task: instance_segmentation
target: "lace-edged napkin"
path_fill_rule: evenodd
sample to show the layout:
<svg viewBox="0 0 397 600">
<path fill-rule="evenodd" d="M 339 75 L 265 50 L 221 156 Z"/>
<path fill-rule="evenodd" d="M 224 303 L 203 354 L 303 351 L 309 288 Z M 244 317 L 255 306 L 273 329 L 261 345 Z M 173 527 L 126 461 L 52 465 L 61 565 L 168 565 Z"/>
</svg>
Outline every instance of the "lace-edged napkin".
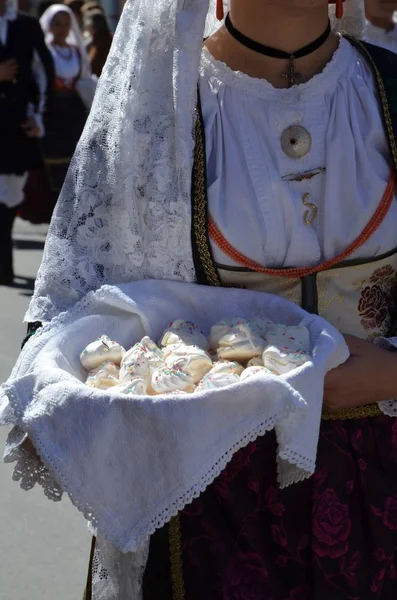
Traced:
<svg viewBox="0 0 397 600">
<path fill-rule="evenodd" d="M 324 374 L 347 360 L 348 350 L 342 336 L 323 319 L 308 314 L 289 301 L 260 292 L 206 287 L 192 284 L 164 281 L 145 281 L 118 286 L 106 286 L 88 295 L 70 312 L 61 314 L 28 341 L 9 379 L 0 390 L 0 414 L 29 435 L 52 476 L 103 537 L 124 552 L 139 549 L 150 535 L 202 492 L 222 470 L 235 452 L 257 437 L 275 428 L 278 441 L 278 465 L 280 485 L 285 486 L 308 477 L 314 472 L 322 406 Z M 309 327 L 312 347 L 312 360 L 281 377 L 261 373 L 243 382 L 222 389 L 205 391 L 185 396 L 128 396 L 109 394 L 82 384 L 84 375 L 79 359 L 80 351 L 92 340 L 104 333 L 127 347 L 145 335 L 157 340 L 166 324 L 176 319 L 193 320 L 207 336 L 212 325 L 221 319 L 236 316 L 250 318 L 263 314 L 275 322 Z M 19 477 L 23 479 L 23 460 L 20 456 L 18 464 Z M 28 464 L 30 482 L 32 466 Z"/>
</svg>

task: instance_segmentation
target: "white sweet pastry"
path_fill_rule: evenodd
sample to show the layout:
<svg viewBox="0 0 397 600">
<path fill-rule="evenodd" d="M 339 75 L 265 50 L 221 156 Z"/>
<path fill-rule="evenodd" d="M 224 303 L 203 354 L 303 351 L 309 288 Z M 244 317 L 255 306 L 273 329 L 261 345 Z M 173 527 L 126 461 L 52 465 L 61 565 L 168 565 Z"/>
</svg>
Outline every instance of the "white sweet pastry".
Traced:
<svg viewBox="0 0 397 600">
<path fill-rule="evenodd" d="M 255 356 L 247 362 L 247 368 L 252 367 L 263 367 L 264 365 L 262 356 Z"/>
<path fill-rule="evenodd" d="M 147 385 L 144 379 L 136 377 L 128 381 L 119 382 L 115 387 L 112 387 L 109 393 L 115 393 L 130 395 L 128 394 L 139 395 L 147 395 L 148 393 Z"/>
<path fill-rule="evenodd" d="M 212 367 L 212 360 L 206 351 L 196 346 L 191 346 L 183 344 L 178 345 L 171 345 L 172 351 L 167 353 L 165 360 L 166 364 L 170 367 L 182 371 L 190 376 L 196 385 Z"/>
<path fill-rule="evenodd" d="M 270 320 L 266 317 L 262 316 L 258 316 L 249 321 L 249 323 L 253 329 L 257 332 L 260 337 L 264 338 L 265 335 L 268 330 L 274 325 L 273 321 Z"/>
<path fill-rule="evenodd" d="M 300 366 L 311 359 L 311 355 L 303 351 L 289 352 L 287 353 L 274 346 L 270 346 L 264 351 L 263 356 L 264 366 L 266 367 L 275 374 L 280 375 L 287 373 Z"/>
<path fill-rule="evenodd" d="M 238 374 L 231 372 L 214 372 L 210 371 L 201 381 L 196 388 L 196 391 L 201 391 L 213 389 L 217 389 L 232 385 L 240 381 L 240 377 Z"/>
<path fill-rule="evenodd" d="M 211 330 L 209 340 L 209 346 L 211 350 L 216 351 L 218 348 L 220 339 L 227 334 L 231 332 L 232 328 L 240 324 L 247 323 L 247 320 L 241 317 L 236 317 L 229 319 L 225 319 L 220 321 L 211 327 Z"/>
<path fill-rule="evenodd" d="M 108 336 L 102 335 L 96 340 L 88 345 L 83 351 L 80 356 L 80 360 L 83 367 L 88 371 L 90 371 L 98 367 L 103 363 L 107 361 L 111 361 L 117 365 L 119 365 L 126 350 L 121 345 L 116 342 L 111 340 Z"/>
<path fill-rule="evenodd" d="M 247 368 L 245 368 L 240 377 L 240 381 L 242 382 L 259 373 L 271 373 L 271 371 L 267 368 L 263 366 L 252 366 Z"/>
<path fill-rule="evenodd" d="M 117 378 L 119 378 L 120 367 L 111 361 L 107 361 L 105 362 L 104 362 L 96 369 L 90 372 L 90 374 L 101 369 L 104 369 L 110 374 Z"/>
<path fill-rule="evenodd" d="M 273 326 L 266 332 L 265 336 L 268 346 L 263 353 L 262 357 L 265 366 L 278 375 L 285 374 L 302 365 L 310 359 L 310 334 L 308 328 L 301 326 L 289 326 L 278 324 Z"/>
<path fill-rule="evenodd" d="M 178 391 L 193 392 L 195 388 L 195 382 L 189 375 L 178 369 L 172 368 L 167 365 L 164 365 L 159 367 L 153 372 L 151 380 L 151 387 L 155 393 L 159 394 Z"/>
<path fill-rule="evenodd" d="M 114 363 L 110 362 L 106 362 L 90 372 L 87 377 L 86 384 L 91 387 L 104 390 L 115 386 L 119 384 L 119 369 Z"/>
<path fill-rule="evenodd" d="M 120 381 L 127 382 L 137 378 L 142 378 L 150 389 L 152 375 L 155 370 L 164 364 L 164 355 L 158 347 L 149 337 L 145 336 L 141 341 L 137 343 L 125 353 L 121 362 L 120 373 Z"/>
<path fill-rule="evenodd" d="M 242 323 L 236 325 L 231 328 L 230 332 L 221 337 L 219 341 L 217 353 L 219 358 L 224 359 L 235 360 L 241 362 L 247 361 L 254 357 L 262 354 L 266 346 L 265 342 L 248 323 Z"/>
<path fill-rule="evenodd" d="M 221 360 L 214 363 L 211 369 L 211 374 L 221 374 L 219 373 L 228 374 L 234 374 L 239 375 L 243 372 L 244 368 L 240 363 L 233 361 Z"/>
<path fill-rule="evenodd" d="M 186 344 L 179 342 L 180 343 L 171 344 L 161 347 L 161 351 L 163 354 L 165 360 L 169 356 L 181 346 L 186 347 Z"/>
<path fill-rule="evenodd" d="M 165 346 L 177 344 L 193 345 L 206 350 L 208 347 L 208 340 L 197 326 L 193 322 L 181 320 L 176 320 L 167 327 L 164 331 L 161 339 L 159 343 L 161 346 Z"/>
<path fill-rule="evenodd" d="M 274 324 L 266 332 L 264 337 L 268 345 L 278 347 L 281 351 L 290 352 L 302 351 L 306 353 L 310 353 L 311 349 L 309 330 L 303 326 L 288 326 L 281 324 Z"/>
</svg>

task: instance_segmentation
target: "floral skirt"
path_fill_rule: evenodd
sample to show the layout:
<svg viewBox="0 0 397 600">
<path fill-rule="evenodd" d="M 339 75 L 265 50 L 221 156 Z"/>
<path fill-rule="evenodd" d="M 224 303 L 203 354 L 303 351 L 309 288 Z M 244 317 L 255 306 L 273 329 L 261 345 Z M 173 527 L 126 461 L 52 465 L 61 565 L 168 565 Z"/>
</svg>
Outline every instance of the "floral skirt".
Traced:
<svg viewBox="0 0 397 600">
<path fill-rule="evenodd" d="M 282 490 L 278 489 L 275 458 L 276 442 L 274 433 L 269 433 L 235 454 L 225 470 L 198 499 L 188 506 L 169 524 L 153 535 L 144 584 L 144 600 L 395 600 L 397 596 L 397 420 L 384 416 L 350 420 L 323 420 L 318 451 L 317 471 L 311 479 Z"/>
</svg>

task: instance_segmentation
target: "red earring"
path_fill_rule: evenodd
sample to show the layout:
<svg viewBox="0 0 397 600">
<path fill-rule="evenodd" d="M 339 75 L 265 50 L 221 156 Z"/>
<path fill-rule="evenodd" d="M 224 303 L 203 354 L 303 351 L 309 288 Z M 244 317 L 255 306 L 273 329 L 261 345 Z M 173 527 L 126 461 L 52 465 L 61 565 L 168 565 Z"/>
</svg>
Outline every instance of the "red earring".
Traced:
<svg viewBox="0 0 397 600">
<path fill-rule="evenodd" d="M 343 16 L 343 0 L 336 0 L 336 5 L 335 14 L 337 19 L 341 19 Z"/>
<path fill-rule="evenodd" d="M 216 15 L 216 16 L 219 21 L 223 21 L 224 17 L 224 13 L 223 0 L 217 0 Z"/>
</svg>

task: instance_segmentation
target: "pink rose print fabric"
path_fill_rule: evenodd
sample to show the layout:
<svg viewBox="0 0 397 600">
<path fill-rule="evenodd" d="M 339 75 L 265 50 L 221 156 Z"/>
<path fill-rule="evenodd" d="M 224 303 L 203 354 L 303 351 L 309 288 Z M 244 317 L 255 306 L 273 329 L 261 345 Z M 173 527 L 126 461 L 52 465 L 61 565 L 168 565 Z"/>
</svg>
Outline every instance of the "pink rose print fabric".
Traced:
<svg viewBox="0 0 397 600">
<path fill-rule="evenodd" d="M 312 479 L 279 491 L 275 463 L 276 442 L 273 434 L 265 435 L 235 454 L 225 470 L 202 495 L 184 510 L 179 517 L 181 532 L 181 558 L 184 600 L 397 600 L 397 421 L 385 416 L 360 420 L 323 422 L 319 444 L 317 470 Z M 147 574 L 145 600 L 177 600 L 172 584 L 168 537 L 161 531 L 153 536 Z M 150 576 L 157 567 L 156 578 Z"/>
<path fill-rule="evenodd" d="M 365 287 L 362 291 L 358 306 L 358 311 L 364 330 L 368 331 L 372 330 L 379 335 L 388 335 L 391 325 L 396 322 L 397 312 L 397 273 L 390 264 L 383 267 L 375 270 L 370 279 L 369 285 Z"/>
</svg>

